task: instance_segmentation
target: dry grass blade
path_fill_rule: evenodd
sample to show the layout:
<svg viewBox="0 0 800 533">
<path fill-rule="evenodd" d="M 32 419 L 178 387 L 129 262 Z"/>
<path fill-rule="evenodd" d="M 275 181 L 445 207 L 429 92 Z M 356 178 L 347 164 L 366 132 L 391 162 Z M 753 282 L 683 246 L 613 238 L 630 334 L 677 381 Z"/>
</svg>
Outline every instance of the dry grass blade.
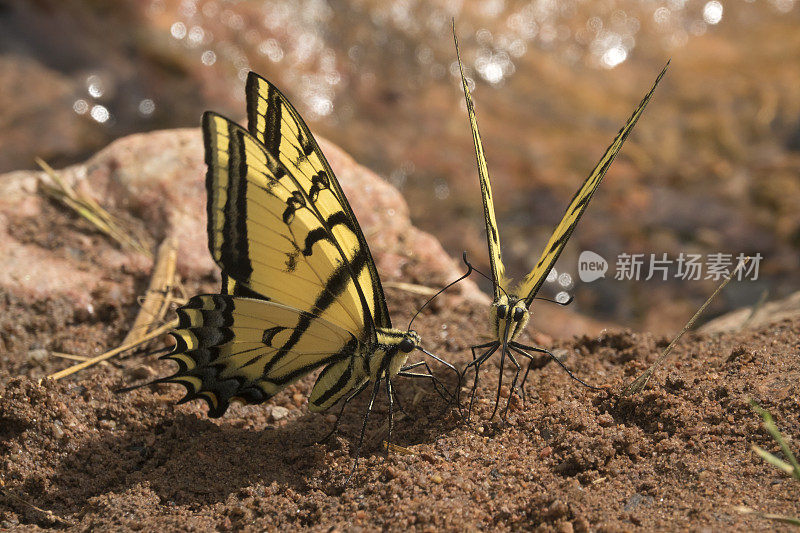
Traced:
<svg viewBox="0 0 800 533">
<path fill-rule="evenodd" d="M 749 314 L 739 327 L 738 330 L 743 330 L 750 325 L 756 315 L 766 302 L 767 298 L 769 294 L 769 290 L 764 289 L 761 294 L 758 301 L 756 303 L 752 308 Z"/>
<path fill-rule="evenodd" d="M 175 284 L 175 278 L 177 255 L 177 242 L 172 236 L 162 242 L 157 251 L 154 268 L 144 300 L 130 330 L 121 344 L 126 345 L 137 341 L 145 335 L 151 325 L 161 321 L 169 306 L 172 290 Z"/>
<path fill-rule="evenodd" d="M 402 455 L 411 456 L 415 455 L 415 452 L 408 448 L 407 448 L 383 441 L 383 446 L 385 450 L 396 453 Z"/>
<path fill-rule="evenodd" d="M 51 179 L 52 184 L 40 178 L 40 183 L 45 193 L 73 210 L 99 230 L 118 242 L 123 247 L 133 249 L 147 256 L 152 257 L 150 250 L 137 238 L 124 229 L 122 223 L 105 210 L 93 198 L 78 193 L 58 176 L 54 169 L 41 159 L 35 158 L 37 163 Z"/>
<path fill-rule="evenodd" d="M 0 495 L 4 495 L 9 499 L 32 509 L 45 515 L 48 520 L 66 525 L 75 525 L 70 521 L 60 517 L 51 511 L 43 509 L 14 494 L 8 489 L 5 487 L 5 483 L 0 479 Z"/>
<path fill-rule="evenodd" d="M 123 345 L 73 366 L 47 376 L 50 379 L 57 380 L 89 367 L 125 351 L 132 349 L 161 335 L 177 327 L 179 321 L 176 319 L 148 333 L 135 342 Z"/>
<path fill-rule="evenodd" d="M 768 513 L 764 513 L 745 506 L 737 506 L 733 509 L 742 514 L 750 514 L 762 518 L 781 522 L 796 526 L 800 526 L 800 519 L 784 515 Z"/>
<path fill-rule="evenodd" d="M 438 289 L 416 284 L 392 281 L 387 281 L 382 283 L 384 287 L 399 289 L 411 293 L 426 296 L 434 296 L 438 291 Z"/>
<path fill-rule="evenodd" d="M 675 338 L 670 343 L 654 363 L 638 377 L 624 388 L 620 393 L 621 397 L 632 395 L 637 393 L 644 389 L 650 379 L 672 350 L 678 341 L 692 326 L 718 294 L 749 261 L 749 256 L 738 264 L 734 271 L 727 275 L 723 281 L 712 294 L 701 306 Z"/>
</svg>

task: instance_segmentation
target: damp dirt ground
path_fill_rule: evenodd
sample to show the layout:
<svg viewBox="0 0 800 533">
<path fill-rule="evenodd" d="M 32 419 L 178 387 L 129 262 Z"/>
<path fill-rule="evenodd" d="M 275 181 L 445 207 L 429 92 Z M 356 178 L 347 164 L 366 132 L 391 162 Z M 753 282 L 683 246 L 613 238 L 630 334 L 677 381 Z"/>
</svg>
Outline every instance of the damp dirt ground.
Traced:
<svg viewBox="0 0 800 533">
<path fill-rule="evenodd" d="M 141 354 L 124 356 L 56 382 L 38 378 L 70 364 L 43 349 L 22 351 L 19 346 L 43 345 L 54 351 L 93 346 L 113 347 L 123 336 L 136 300 L 127 308 L 111 304 L 117 295 L 108 295 L 107 321 L 70 312 L 67 301 L 36 310 L 6 297 L 2 302 L 3 334 L 9 350 L 0 361 L 0 530 L 273 530 L 358 531 L 447 530 L 628 531 L 643 530 L 748 531 L 786 527 L 735 511 L 738 505 L 784 514 L 799 515 L 798 483 L 757 458 L 750 449 L 751 443 L 779 453 L 747 401 L 752 398 L 770 411 L 795 449 L 800 429 L 799 358 L 800 320 L 787 320 L 759 330 L 710 336 L 687 334 L 644 394 L 620 401 L 612 394 L 652 362 L 670 339 L 626 331 L 608 331 L 600 336 L 549 341 L 534 334 L 527 342 L 546 342 L 580 378 L 611 389 L 593 392 L 573 382 L 556 364 L 538 361 L 528 380 L 526 405 L 513 396 L 506 423 L 489 419 L 496 392 L 498 357 L 483 367 L 471 422 L 466 424 L 457 409 L 438 396 L 427 381 L 398 378 L 395 383 L 404 412 L 396 413 L 394 443 L 401 448 L 386 458 L 380 443 L 386 438 L 388 403 L 381 395 L 370 422 L 362 458 L 351 482 L 345 486 L 367 399 L 366 392 L 347 408 L 339 434 L 326 444 L 314 443 L 331 428 L 333 414 L 309 414 L 304 403 L 314 379 L 310 376 L 280 394 L 269 405 L 232 407 L 222 419 L 208 419 L 201 401 L 175 406 L 184 389 L 175 385 L 150 386 L 121 396 L 111 392 L 116 388 L 170 372 L 172 363 Z M 468 345 L 484 340 L 486 308 L 446 295 L 414 322 L 427 348 L 462 367 L 470 358 Z M 386 293 L 397 324 L 404 324 L 423 298 L 393 288 Z M 452 391 L 458 384 L 442 366 L 433 367 Z M 505 386 L 500 392 L 503 405 L 509 395 Z"/>
</svg>

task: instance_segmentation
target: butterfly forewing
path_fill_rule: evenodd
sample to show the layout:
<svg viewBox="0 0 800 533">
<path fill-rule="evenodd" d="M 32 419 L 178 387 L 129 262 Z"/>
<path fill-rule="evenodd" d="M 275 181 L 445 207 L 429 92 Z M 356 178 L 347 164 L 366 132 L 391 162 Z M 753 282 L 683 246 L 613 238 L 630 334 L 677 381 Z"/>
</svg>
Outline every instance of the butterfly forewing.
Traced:
<svg viewBox="0 0 800 533">
<path fill-rule="evenodd" d="M 460 57 L 457 39 L 454 34 L 457 56 L 465 98 L 473 137 L 483 203 L 490 263 L 494 285 L 494 298 L 497 299 L 500 295 L 500 287 L 505 285 L 504 265 L 502 261 L 499 234 L 494 209 L 492 192 L 487 165 L 480 135 L 473 103 L 466 79 L 463 72 L 463 68 Z"/>
<path fill-rule="evenodd" d="M 391 324 L 380 281 L 366 241 L 344 194 L 319 146 L 300 115 L 284 95 L 270 82 L 251 72 L 247 82 L 248 129 L 263 145 L 268 153 L 281 163 L 291 174 L 310 199 L 337 242 L 347 249 L 356 249 L 364 258 L 359 258 L 360 270 L 355 274 L 375 326 L 389 328 Z"/>
<path fill-rule="evenodd" d="M 350 235 L 349 242 L 338 243 L 289 172 L 264 149 L 263 145 L 242 128 L 221 116 L 208 112 L 204 119 L 209 167 L 208 185 L 209 193 L 209 244 L 212 256 L 226 275 L 263 296 L 317 315 L 346 330 L 353 332 L 362 342 L 374 338 L 374 326 L 364 303 L 363 294 L 354 274 L 365 269 L 366 257 L 352 231 L 342 228 L 340 234 Z"/>
<path fill-rule="evenodd" d="M 528 274 L 514 293 L 525 299 L 527 306 L 531 304 L 547 275 L 554 265 L 581 217 L 611 164 L 649 102 L 657 86 L 667 69 L 669 61 L 661 71 L 650 90 L 641 101 L 627 122 L 619 132 L 598 163 L 571 201 L 562 219 L 551 236 L 533 270 Z"/>
</svg>

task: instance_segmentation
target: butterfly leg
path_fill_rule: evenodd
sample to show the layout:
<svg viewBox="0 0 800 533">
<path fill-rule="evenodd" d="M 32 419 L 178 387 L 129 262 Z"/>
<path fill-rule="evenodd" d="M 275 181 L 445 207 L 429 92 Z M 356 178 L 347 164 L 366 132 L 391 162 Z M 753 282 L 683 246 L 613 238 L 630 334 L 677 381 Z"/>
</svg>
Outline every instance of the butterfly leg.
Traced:
<svg viewBox="0 0 800 533">
<path fill-rule="evenodd" d="M 523 345 L 516 342 L 511 343 L 512 347 L 516 349 L 517 352 L 522 354 L 532 361 L 533 357 L 529 354 L 525 353 L 524 350 L 527 350 L 545 354 L 549 356 L 554 361 L 574 380 L 580 383 L 586 387 L 593 390 L 603 390 L 603 388 L 591 385 L 585 382 L 573 374 L 563 362 L 548 350 L 541 348 Z M 523 383 L 524 385 L 525 378 L 523 378 Z M 527 370 L 525 376 L 527 378 Z"/>
<path fill-rule="evenodd" d="M 351 473 L 348 476 L 345 481 L 345 485 L 347 485 L 355 473 L 356 471 L 366 431 L 368 420 L 374 405 L 374 403 L 380 388 L 381 381 L 376 379 L 363 420 L 362 427 L 355 455 L 355 457 Z"/>
<path fill-rule="evenodd" d="M 344 410 L 347 404 L 362 392 L 368 386 L 369 382 L 367 381 L 360 386 L 343 401 L 332 430 L 322 438 L 315 442 L 315 444 L 322 444 L 328 441 L 333 435 L 337 433 Z"/>
<path fill-rule="evenodd" d="M 492 420 L 497 412 L 501 395 L 502 386 L 505 360 L 508 350 L 506 346 L 502 346 L 501 350 L 500 369 L 499 373 L 497 389 L 495 405 L 489 420 Z"/>
<path fill-rule="evenodd" d="M 454 372 L 458 380 L 459 387 L 462 379 L 462 374 L 451 364 L 432 353 L 425 350 L 420 347 L 417 348 L 428 356 L 442 364 Z M 429 373 L 433 374 L 428 367 Z"/>
<path fill-rule="evenodd" d="M 386 389 L 388 401 L 389 415 L 389 424 L 386 442 L 386 458 L 388 459 L 390 452 L 394 423 L 393 417 L 394 413 L 393 388 L 390 380 L 387 374 L 385 381 L 386 381 Z"/>
<path fill-rule="evenodd" d="M 517 361 L 513 354 L 511 349 L 508 349 L 508 355 L 509 359 L 516 368 L 516 370 L 511 386 L 509 390 L 509 397 L 506 406 L 501 415 L 502 420 L 506 420 L 511 401 L 515 391 L 516 384 L 520 374 L 521 370 L 521 365 Z"/>
<path fill-rule="evenodd" d="M 435 390 L 443 400 L 447 402 L 448 406 L 456 400 L 455 396 L 448 391 L 446 386 L 434 374 L 426 361 L 420 361 L 402 368 L 397 374 L 401 376 L 413 378 L 421 378 L 430 379 L 433 385 Z M 409 372 L 409 370 L 420 366 L 424 366 L 427 373 Z"/>
<path fill-rule="evenodd" d="M 477 388 L 479 371 L 480 367 L 500 346 L 498 342 L 492 342 L 482 345 L 478 345 L 471 347 L 473 357 L 473 361 L 468 364 L 463 371 L 462 376 L 465 376 L 470 367 L 475 367 L 475 376 L 473 382 L 473 386 L 470 398 L 470 401 L 465 421 L 469 422 L 474 403 Z M 481 349 L 484 348 L 489 348 L 484 353 L 477 357 L 476 355 L 475 349 Z M 460 388 L 459 386 L 458 395 L 458 403 L 460 407 Z"/>
</svg>

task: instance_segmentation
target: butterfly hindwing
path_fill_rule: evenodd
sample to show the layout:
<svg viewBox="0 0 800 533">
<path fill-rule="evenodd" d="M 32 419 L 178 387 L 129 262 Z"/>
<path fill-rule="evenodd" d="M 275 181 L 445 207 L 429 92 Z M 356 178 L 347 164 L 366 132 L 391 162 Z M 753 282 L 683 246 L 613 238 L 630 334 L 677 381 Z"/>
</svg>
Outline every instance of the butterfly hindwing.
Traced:
<svg viewBox="0 0 800 533">
<path fill-rule="evenodd" d="M 268 153 L 282 164 L 295 178 L 328 223 L 335 238 L 341 242 L 358 247 L 363 257 L 364 268 L 359 272 L 358 280 L 364 294 L 370 315 L 377 327 L 391 328 L 391 323 L 378 273 L 363 234 L 348 202 L 330 166 L 309 129 L 297 111 L 288 100 L 273 84 L 251 71 L 247 81 L 246 91 L 248 118 L 248 129 L 254 137 L 262 143 Z"/>
<path fill-rule="evenodd" d="M 264 402 L 301 377 L 319 367 L 353 360 L 353 355 L 362 352 L 362 344 L 349 332 L 319 317 L 275 302 L 222 295 L 197 295 L 178 310 L 179 326 L 172 334 L 176 340 L 176 350 L 164 357 L 178 362 L 179 368 L 177 373 L 164 380 L 183 384 L 188 390 L 182 402 L 202 397 L 209 405 L 209 416 L 217 417 L 223 414 L 232 400 L 237 399 L 251 404 Z"/>
<path fill-rule="evenodd" d="M 474 106 L 464 73 L 459 51 L 457 38 L 454 34 L 457 57 L 461 76 L 462 85 L 464 93 L 474 142 L 482 196 L 491 270 L 494 283 L 494 298 L 498 299 L 500 295 L 500 287 L 505 286 L 505 269 L 502 261 L 499 234 L 494 208 L 492 192 L 487 164 L 478 127 Z"/>
<path fill-rule="evenodd" d="M 644 97 L 626 123 L 620 130 L 614 140 L 571 201 L 561 221 L 555 229 L 534 268 L 525 278 L 514 292 L 526 301 L 529 307 L 537 293 L 562 251 L 611 164 L 649 102 L 658 84 L 669 66 L 667 62 L 648 93 Z"/>
</svg>

